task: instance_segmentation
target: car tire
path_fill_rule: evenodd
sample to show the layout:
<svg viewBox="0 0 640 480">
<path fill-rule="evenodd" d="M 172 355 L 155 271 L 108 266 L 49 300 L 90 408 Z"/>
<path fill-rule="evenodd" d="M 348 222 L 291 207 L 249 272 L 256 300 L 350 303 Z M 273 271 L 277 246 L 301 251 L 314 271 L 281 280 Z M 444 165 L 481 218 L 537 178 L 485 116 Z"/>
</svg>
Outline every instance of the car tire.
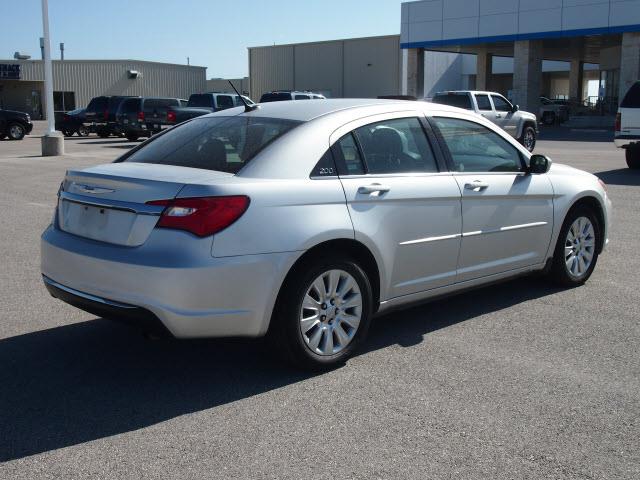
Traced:
<svg viewBox="0 0 640 480">
<path fill-rule="evenodd" d="M 10 123 L 7 128 L 8 136 L 10 140 L 22 140 L 26 133 L 25 128 L 21 124 L 17 123 Z"/>
<path fill-rule="evenodd" d="M 272 320 L 272 325 L 269 333 L 272 345 L 283 357 L 294 365 L 307 370 L 318 371 L 331 369 L 342 365 L 364 341 L 367 335 L 373 312 L 373 296 L 370 282 L 365 272 L 350 258 L 321 259 L 316 257 L 318 261 L 306 262 L 295 269 L 288 277 L 281 290 Z M 338 284 L 337 293 L 333 294 L 327 292 L 332 281 Z M 324 293 L 318 290 L 325 286 Z"/>
<path fill-rule="evenodd" d="M 72 137 L 74 133 L 73 131 L 67 130 L 62 130 L 62 134 L 63 133 L 65 137 Z"/>
<path fill-rule="evenodd" d="M 131 134 L 127 134 L 126 136 L 127 140 L 131 141 L 132 142 L 138 140 L 139 136 L 137 135 Z"/>
<path fill-rule="evenodd" d="M 530 125 L 525 125 L 521 136 L 518 140 L 530 153 L 534 150 L 536 142 L 536 133 L 534 128 Z"/>
<path fill-rule="evenodd" d="M 640 148 L 637 146 L 630 146 L 625 149 L 625 156 L 627 165 L 631 169 L 640 169 Z"/>
<path fill-rule="evenodd" d="M 555 112 L 545 112 L 542 118 L 542 120 L 543 124 L 548 125 L 550 126 L 555 124 L 556 122 L 556 117 Z"/>
<path fill-rule="evenodd" d="M 89 128 L 85 126 L 80 126 L 77 132 L 80 137 L 88 137 L 90 133 Z"/>
<path fill-rule="evenodd" d="M 601 228 L 598 218 L 593 210 L 584 206 L 579 206 L 571 209 L 567 215 L 560 231 L 554 252 L 551 268 L 549 273 L 551 278 L 554 282 L 567 287 L 574 287 L 584 284 L 590 277 L 596 265 L 599 255 Z"/>
</svg>

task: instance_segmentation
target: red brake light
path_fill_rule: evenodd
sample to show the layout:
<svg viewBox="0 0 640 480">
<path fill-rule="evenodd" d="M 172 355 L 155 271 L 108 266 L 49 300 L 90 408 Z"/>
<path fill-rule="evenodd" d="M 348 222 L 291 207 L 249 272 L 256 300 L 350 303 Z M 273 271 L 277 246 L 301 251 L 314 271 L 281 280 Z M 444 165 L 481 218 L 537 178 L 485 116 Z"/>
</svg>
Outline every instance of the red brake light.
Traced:
<svg viewBox="0 0 640 480">
<path fill-rule="evenodd" d="M 201 237 L 206 237 L 227 228 L 242 216 L 249 206 L 250 200 L 248 196 L 225 196 L 217 197 L 182 198 L 167 200 L 159 200 L 147 202 L 146 204 L 166 206 L 156 226 L 166 228 L 185 230 Z"/>
<path fill-rule="evenodd" d="M 138 121 L 143 122 L 145 119 L 145 115 L 143 111 L 139 111 L 137 115 L 137 117 Z"/>
<path fill-rule="evenodd" d="M 617 112 L 615 122 L 615 131 L 620 132 L 621 130 L 621 112 Z"/>
<path fill-rule="evenodd" d="M 176 113 L 173 111 L 169 110 L 167 113 L 167 121 L 172 123 L 176 122 Z"/>
</svg>

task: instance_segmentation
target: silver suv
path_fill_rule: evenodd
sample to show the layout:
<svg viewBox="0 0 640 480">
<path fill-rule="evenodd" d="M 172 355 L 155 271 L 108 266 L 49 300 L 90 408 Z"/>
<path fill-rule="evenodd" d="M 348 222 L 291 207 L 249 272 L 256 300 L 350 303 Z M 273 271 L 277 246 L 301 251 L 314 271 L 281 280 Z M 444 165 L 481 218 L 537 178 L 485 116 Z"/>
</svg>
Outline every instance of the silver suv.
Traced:
<svg viewBox="0 0 640 480">
<path fill-rule="evenodd" d="M 431 102 L 444 104 L 470 110 L 486 118 L 499 126 L 516 139 L 530 152 L 534 150 L 537 136 L 537 119 L 533 113 L 521 111 L 518 105 L 513 105 L 503 96 L 497 92 L 477 91 L 447 91 L 436 93 Z"/>
</svg>

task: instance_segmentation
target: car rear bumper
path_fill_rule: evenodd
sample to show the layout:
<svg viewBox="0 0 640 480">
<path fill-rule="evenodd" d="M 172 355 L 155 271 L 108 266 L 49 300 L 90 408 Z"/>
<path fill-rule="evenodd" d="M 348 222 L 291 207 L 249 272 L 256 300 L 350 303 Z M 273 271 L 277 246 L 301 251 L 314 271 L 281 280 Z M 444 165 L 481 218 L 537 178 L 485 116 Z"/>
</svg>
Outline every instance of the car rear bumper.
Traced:
<svg viewBox="0 0 640 480">
<path fill-rule="evenodd" d="M 614 142 L 617 148 L 621 148 L 626 147 L 632 144 L 640 143 L 640 136 L 636 135 L 626 135 L 615 135 Z"/>
<path fill-rule="evenodd" d="M 134 248 L 106 244 L 71 235 L 51 226 L 41 236 L 41 270 L 48 288 L 57 298 L 96 315 L 125 320 L 133 314 L 132 322 L 154 322 L 154 317 L 175 337 L 184 338 L 238 336 L 260 336 L 266 333 L 277 293 L 286 273 L 300 253 L 292 252 L 217 258 L 210 255 L 195 255 L 189 251 L 181 258 L 181 251 L 190 239 L 173 237 L 167 247 L 158 253 L 158 242 Z M 190 235 L 183 232 L 165 231 L 159 235 Z"/>
</svg>

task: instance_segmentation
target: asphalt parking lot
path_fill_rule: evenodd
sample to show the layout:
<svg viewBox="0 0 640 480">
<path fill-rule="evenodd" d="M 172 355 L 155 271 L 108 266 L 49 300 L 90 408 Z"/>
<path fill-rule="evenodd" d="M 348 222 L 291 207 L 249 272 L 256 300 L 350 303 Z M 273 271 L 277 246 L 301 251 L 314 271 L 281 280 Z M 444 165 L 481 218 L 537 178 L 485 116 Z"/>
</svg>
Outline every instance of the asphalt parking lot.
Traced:
<svg viewBox="0 0 640 480">
<path fill-rule="evenodd" d="M 68 478 L 301 478 L 640 479 L 640 258 L 637 247 L 640 236 L 640 172 L 627 170 L 622 151 L 614 148 L 608 132 L 545 131 L 535 151 L 594 173 L 606 182 L 615 208 L 610 244 L 588 284 L 564 291 L 535 278 L 521 279 L 445 299 L 376 319 L 366 349 L 339 370 L 313 376 L 292 370 L 274 359 L 260 340 L 150 341 L 126 328 L 79 311 L 50 297 L 42 285 L 39 267 L 39 236 L 51 219 L 56 191 L 66 169 L 110 161 L 134 144 L 120 139 L 74 138 L 67 141 L 65 158 L 41 158 L 39 138 L 27 137 L 23 142 L 0 142 L 0 479 Z"/>
</svg>

